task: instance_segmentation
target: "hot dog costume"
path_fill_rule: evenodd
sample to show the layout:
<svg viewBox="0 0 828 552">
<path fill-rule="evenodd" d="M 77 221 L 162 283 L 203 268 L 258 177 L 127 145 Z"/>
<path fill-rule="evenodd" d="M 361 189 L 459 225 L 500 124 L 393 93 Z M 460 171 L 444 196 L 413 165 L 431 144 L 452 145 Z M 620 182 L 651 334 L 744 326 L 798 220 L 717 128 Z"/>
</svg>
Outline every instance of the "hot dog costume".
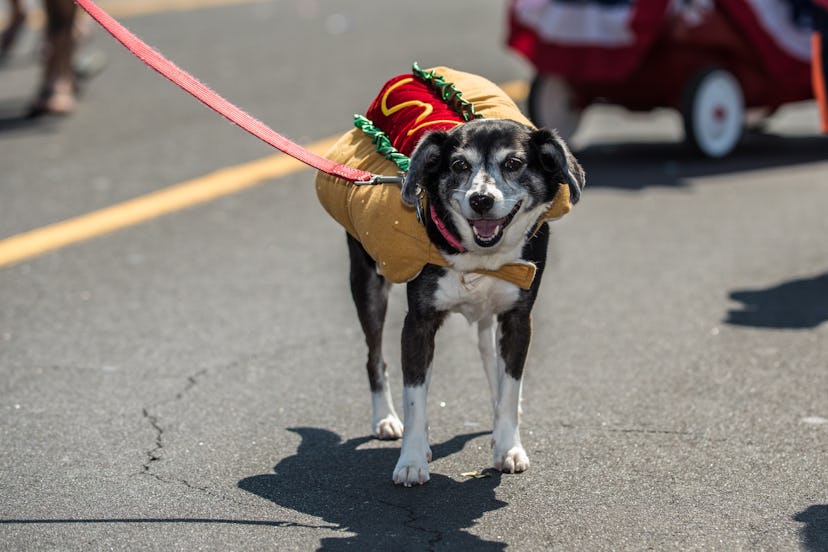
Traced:
<svg viewBox="0 0 828 552">
<path fill-rule="evenodd" d="M 355 128 L 343 135 L 325 155 L 329 159 L 377 174 L 393 176 L 408 169 L 408 158 L 423 135 L 432 130 L 447 130 L 478 117 L 508 119 L 533 126 L 512 101 L 500 88 L 482 77 L 444 67 L 422 71 L 415 63 L 412 74 L 403 74 L 389 80 L 369 107 L 365 116 L 355 116 Z M 317 195 L 325 210 L 355 238 L 375 261 L 379 272 L 393 283 L 403 283 L 415 278 L 426 264 L 452 267 L 429 239 L 425 228 L 417 219 L 415 209 L 402 202 L 399 186 L 391 185 L 359 185 L 319 172 L 316 181 Z M 496 271 L 478 269 L 474 272 L 497 277 L 528 289 L 534 277 L 536 266 L 527 262 L 508 263 Z M 571 210 L 568 185 L 560 184 L 555 200 L 538 222 L 560 218 Z"/>
</svg>

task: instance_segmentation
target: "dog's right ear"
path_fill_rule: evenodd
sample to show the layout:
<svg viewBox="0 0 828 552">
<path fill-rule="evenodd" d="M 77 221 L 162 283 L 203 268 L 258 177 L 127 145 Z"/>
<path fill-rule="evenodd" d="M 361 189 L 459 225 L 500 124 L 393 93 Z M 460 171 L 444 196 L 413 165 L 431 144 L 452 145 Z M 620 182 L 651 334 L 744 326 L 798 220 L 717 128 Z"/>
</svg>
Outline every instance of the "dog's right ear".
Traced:
<svg viewBox="0 0 828 552">
<path fill-rule="evenodd" d="M 439 166 L 442 146 L 448 137 L 448 133 L 443 131 L 432 131 L 422 138 L 412 153 L 407 174 L 402 185 L 401 195 L 403 202 L 410 206 L 416 205 L 418 198 L 418 192 L 425 180 L 435 173 Z"/>
<path fill-rule="evenodd" d="M 550 177 L 557 190 L 557 183 L 567 183 L 570 190 L 570 200 L 573 205 L 579 201 L 581 192 L 585 185 L 585 178 L 584 171 L 567 146 L 555 130 L 542 128 L 532 132 L 531 143 L 537 152 L 543 171 Z"/>
</svg>

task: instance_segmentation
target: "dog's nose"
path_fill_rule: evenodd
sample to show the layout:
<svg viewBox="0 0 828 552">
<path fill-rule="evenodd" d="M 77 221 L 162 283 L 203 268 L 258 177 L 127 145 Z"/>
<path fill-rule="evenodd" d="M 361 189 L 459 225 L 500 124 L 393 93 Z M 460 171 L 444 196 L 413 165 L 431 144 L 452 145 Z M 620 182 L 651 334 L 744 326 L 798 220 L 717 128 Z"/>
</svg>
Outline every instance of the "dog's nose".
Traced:
<svg viewBox="0 0 828 552">
<path fill-rule="evenodd" d="M 474 211 L 480 214 L 484 214 L 492 208 L 494 204 L 494 197 L 490 195 L 486 194 L 474 193 L 469 198 L 469 204 Z"/>
</svg>

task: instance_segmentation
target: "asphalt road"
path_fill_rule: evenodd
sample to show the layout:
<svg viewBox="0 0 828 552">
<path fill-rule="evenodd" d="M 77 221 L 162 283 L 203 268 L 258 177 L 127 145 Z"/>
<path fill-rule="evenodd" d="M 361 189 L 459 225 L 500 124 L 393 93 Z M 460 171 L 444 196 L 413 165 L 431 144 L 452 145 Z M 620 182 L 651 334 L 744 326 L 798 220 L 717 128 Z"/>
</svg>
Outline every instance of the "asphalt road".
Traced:
<svg viewBox="0 0 828 552">
<path fill-rule="evenodd" d="M 591 108 L 573 141 L 589 182 L 580 205 L 553 229 L 552 256 L 535 313 L 535 335 L 524 388 L 523 438 L 533 465 L 525 474 L 469 478 L 461 473 L 489 468 L 490 399 L 471 330 L 461 317 L 450 319 L 440 334 L 429 403 L 433 480 L 422 488 L 397 488 L 390 480 L 399 445 L 369 439 L 369 400 L 362 339 L 347 289 L 344 235 L 316 203 L 311 171 L 287 171 L 247 189 L 0 267 L 0 549 L 9 550 L 503 550 L 827 550 L 828 519 L 828 142 L 817 135 L 813 104 L 788 105 L 772 118 L 766 134 L 748 136 L 734 156 L 718 162 L 701 160 L 684 148 L 675 112 L 631 114 L 610 106 Z M 387 78 L 420 65 L 449 65 L 505 82 L 529 78 L 530 68 L 503 48 L 503 3 L 477 0 L 405 3 L 282 0 L 170 11 L 146 4 L 149 11 L 123 19 L 135 32 L 251 113 L 298 141 L 309 144 L 346 130 Z M 0 249 L 15 236 L 233 167 L 222 179 L 250 178 L 249 164 L 274 151 L 223 121 L 147 69 L 100 31 L 85 51 L 106 55 L 106 70 L 85 85 L 78 111 L 66 120 L 21 119 L 37 81 L 37 40 L 32 32 L 0 73 Z M 399 397 L 398 337 L 405 306 L 400 288 L 392 296 L 386 353 Z"/>
</svg>

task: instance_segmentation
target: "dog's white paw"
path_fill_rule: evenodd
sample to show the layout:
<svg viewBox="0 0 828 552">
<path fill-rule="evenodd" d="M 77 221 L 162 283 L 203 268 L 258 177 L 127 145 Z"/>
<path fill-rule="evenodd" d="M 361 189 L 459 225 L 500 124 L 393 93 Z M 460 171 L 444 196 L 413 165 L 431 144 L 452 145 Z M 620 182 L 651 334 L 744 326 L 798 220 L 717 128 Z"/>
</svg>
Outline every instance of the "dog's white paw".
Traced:
<svg viewBox="0 0 828 552">
<path fill-rule="evenodd" d="M 500 451 L 496 446 L 494 452 L 494 467 L 501 472 L 510 473 L 522 472 L 528 469 L 530 465 L 528 457 L 522 446 L 518 445 L 506 451 Z"/>
<path fill-rule="evenodd" d="M 430 477 L 427 463 L 431 461 L 432 457 L 432 453 L 430 448 L 426 443 L 422 446 L 412 446 L 406 447 L 404 442 L 403 450 L 393 472 L 393 479 L 396 484 L 411 487 L 412 485 L 423 484 L 429 481 Z"/>
<path fill-rule="evenodd" d="M 373 435 L 377 438 L 383 440 L 393 440 L 400 439 L 403 434 L 403 424 L 396 414 L 391 413 L 373 424 Z"/>
<path fill-rule="evenodd" d="M 420 484 L 424 484 L 429 481 L 430 477 L 426 460 L 406 462 L 401 456 L 394 470 L 393 477 L 394 483 L 400 485 L 407 487 Z"/>
</svg>

